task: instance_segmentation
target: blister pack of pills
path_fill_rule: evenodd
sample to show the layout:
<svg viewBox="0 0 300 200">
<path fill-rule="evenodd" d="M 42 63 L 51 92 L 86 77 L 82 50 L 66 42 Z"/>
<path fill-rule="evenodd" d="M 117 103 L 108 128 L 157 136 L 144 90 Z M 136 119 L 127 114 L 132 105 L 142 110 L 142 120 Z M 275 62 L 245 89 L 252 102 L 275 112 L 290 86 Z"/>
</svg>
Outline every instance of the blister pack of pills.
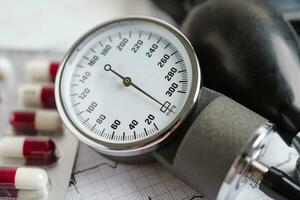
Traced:
<svg viewBox="0 0 300 200">
<path fill-rule="evenodd" d="M 61 200 L 65 198 L 65 194 L 67 189 L 75 160 L 78 146 L 78 141 L 63 125 L 55 106 L 54 89 L 53 83 L 55 79 L 55 75 L 59 66 L 59 61 L 62 57 L 61 53 L 50 52 L 46 51 L 37 52 L 10 50 L 0 50 L 0 160 L 0 199 L 22 199 L 26 200 L 37 199 Z"/>
</svg>

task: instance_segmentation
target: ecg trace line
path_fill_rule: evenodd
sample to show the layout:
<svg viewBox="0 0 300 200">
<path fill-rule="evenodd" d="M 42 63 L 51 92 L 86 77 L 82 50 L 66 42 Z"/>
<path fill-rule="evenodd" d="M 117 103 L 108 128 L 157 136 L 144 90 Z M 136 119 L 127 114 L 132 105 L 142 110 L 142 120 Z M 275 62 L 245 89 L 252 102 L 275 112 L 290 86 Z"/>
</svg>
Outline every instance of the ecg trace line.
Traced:
<svg viewBox="0 0 300 200">
<path fill-rule="evenodd" d="M 71 175 L 71 178 L 69 183 L 69 187 L 71 187 L 73 185 L 77 193 L 81 195 L 76 185 L 77 183 L 76 178 L 75 176 L 79 174 L 84 173 L 88 171 L 93 170 L 100 167 L 105 165 L 111 167 L 113 169 L 117 168 L 118 164 L 116 161 L 114 164 L 111 164 L 106 162 L 102 162 L 98 164 L 87 168 L 85 169 L 79 170 L 75 172 L 74 171 Z"/>
</svg>

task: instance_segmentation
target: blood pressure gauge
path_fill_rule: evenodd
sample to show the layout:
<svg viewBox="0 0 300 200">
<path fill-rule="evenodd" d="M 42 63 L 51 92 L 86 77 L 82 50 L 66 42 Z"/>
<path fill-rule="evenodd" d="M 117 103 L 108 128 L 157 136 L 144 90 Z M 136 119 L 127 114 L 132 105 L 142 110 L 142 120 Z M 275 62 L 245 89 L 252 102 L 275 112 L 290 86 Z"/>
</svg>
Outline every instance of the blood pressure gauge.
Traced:
<svg viewBox="0 0 300 200">
<path fill-rule="evenodd" d="M 254 181 L 264 192 L 275 190 L 267 185 L 275 179 L 277 185 L 289 185 L 289 192 L 283 191 L 276 191 L 276 195 L 289 196 L 295 196 L 292 191 L 300 195 L 300 190 L 287 175 L 261 164 L 256 161 L 263 153 L 267 145 L 267 140 L 274 131 L 273 125 L 263 118 L 225 96 L 201 86 L 200 69 L 196 56 L 188 40 L 174 27 L 156 19 L 141 17 L 130 17 L 111 21 L 95 28 L 83 36 L 69 51 L 61 64 L 56 78 L 55 89 L 56 106 L 66 126 L 74 134 L 82 141 L 98 151 L 115 159 L 139 159 L 151 155 L 187 183 L 206 195 L 210 199 L 233 199 L 243 184 L 245 179 Z"/>
<path fill-rule="evenodd" d="M 192 47 L 184 36 L 175 28 L 161 21 L 153 19 L 133 17 L 116 20 L 100 25 L 83 36 L 70 50 L 62 63 L 57 80 L 56 97 L 58 104 L 58 109 L 67 127 L 81 140 L 105 154 L 121 156 L 126 155 L 134 155 L 153 150 L 159 143 L 176 129 L 191 114 L 200 90 L 200 73 L 198 63 Z"/>
</svg>

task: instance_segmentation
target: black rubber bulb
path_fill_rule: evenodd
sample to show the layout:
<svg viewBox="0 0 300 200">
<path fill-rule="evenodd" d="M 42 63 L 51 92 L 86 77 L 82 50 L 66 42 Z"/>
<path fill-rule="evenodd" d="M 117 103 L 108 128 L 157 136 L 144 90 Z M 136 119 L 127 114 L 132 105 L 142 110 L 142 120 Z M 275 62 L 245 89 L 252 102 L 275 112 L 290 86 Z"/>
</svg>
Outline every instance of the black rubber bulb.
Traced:
<svg viewBox="0 0 300 200">
<path fill-rule="evenodd" d="M 265 4 L 260 1 L 252 0 L 210 0 L 194 8 L 185 21 L 182 28 L 194 47 L 199 59 L 204 85 L 208 87 L 216 90 L 232 98 L 268 119 L 277 125 L 278 131 L 282 138 L 290 145 L 294 136 L 300 131 L 300 73 L 299 58 L 300 52 L 296 37 L 294 32 L 287 22 L 283 19 L 281 15 Z"/>
</svg>

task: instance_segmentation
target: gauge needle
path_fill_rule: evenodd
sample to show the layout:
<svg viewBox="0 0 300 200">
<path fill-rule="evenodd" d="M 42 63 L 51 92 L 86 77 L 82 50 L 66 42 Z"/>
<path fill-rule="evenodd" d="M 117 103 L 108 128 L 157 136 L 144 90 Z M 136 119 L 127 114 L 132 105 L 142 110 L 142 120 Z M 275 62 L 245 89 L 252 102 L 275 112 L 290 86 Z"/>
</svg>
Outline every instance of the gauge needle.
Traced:
<svg viewBox="0 0 300 200">
<path fill-rule="evenodd" d="M 139 87 L 133 83 L 131 81 L 131 86 L 132 86 L 137 89 L 137 90 L 141 92 L 153 100 L 159 104 L 163 107 L 164 107 L 166 106 L 159 101 L 147 93 Z M 168 108 L 167 108 L 170 112 L 174 113 L 174 111 Z"/>
<path fill-rule="evenodd" d="M 110 71 L 112 72 L 123 80 L 123 83 L 126 87 L 131 86 L 133 87 L 145 95 L 159 104 L 163 107 L 165 107 L 165 105 L 146 92 L 142 89 L 132 82 L 130 77 L 125 77 L 121 75 L 115 71 L 111 68 L 111 65 L 107 64 L 104 66 L 104 70 L 106 71 Z M 174 113 L 174 111 L 168 108 L 167 108 L 170 112 Z"/>
</svg>

